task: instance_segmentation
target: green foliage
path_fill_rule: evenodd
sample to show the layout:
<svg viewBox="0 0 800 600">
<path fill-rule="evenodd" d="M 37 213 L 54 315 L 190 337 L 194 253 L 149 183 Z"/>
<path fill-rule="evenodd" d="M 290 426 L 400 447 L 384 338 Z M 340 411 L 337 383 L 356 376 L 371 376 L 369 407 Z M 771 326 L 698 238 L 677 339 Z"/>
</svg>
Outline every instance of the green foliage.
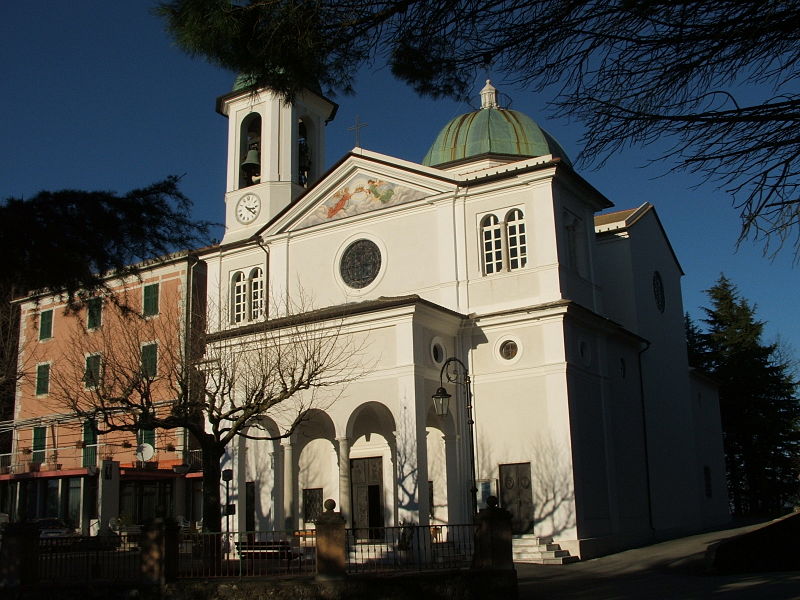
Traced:
<svg viewBox="0 0 800 600">
<path fill-rule="evenodd" d="M 137 275 L 138 262 L 163 256 L 178 249 L 184 249 L 207 241 L 210 224 L 191 220 L 191 202 L 179 191 L 177 177 L 169 177 L 163 181 L 119 195 L 113 192 L 91 192 L 74 190 L 44 191 L 27 200 L 11 197 L 0 204 L 0 251 L 6 256 L 0 280 L 0 288 L 21 295 L 33 290 L 46 289 L 62 291 L 69 302 L 79 302 L 105 286 L 108 275 Z"/>
<path fill-rule="evenodd" d="M 798 382 L 794 380 L 791 365 L 784 360 L 777 344 L 765 344 L 762 340 L 764 323 L 756 320 L 756 308 L 740 296 L 734 284 L 722 275 L 717 283 L 707 291 L 711 302 L 711 308 L 705 308 L 705 331 L 701 332 L 687 316 L 687 336 L 690 364 L 707 372 L 718 382 L 730 500 L 735 514 L 778 514 L 797 502 L 797 475 L 800 470 L 800 404 L 798 400 Z"/>
<path fill-rule="evenodd" d="M 269 87 L 289 99 L 303 88 L 353 92 L 354 75 L 364 63 L 387 61 L 394 75 L 425 96 L 464 99 L 483 70 L 538 91 L 551 87 L 555 112 L 581 120 L 585 126 L 583 162 L 600 165 L 615 152 L 632 145 L 662 144 L 666 138 L 673 145 L 664 154 L 676 168 L 692 171 L 730 192 L 742 218 L 742 239 L 750 236 L 764 240 L 766 250 L 774 250 L 790 239 L 800 254 L 800 224 L 796 191 L 800 182 L 800 141 L 796 134 L 800 97 L 795 84 L 800 53 L 800 14 L 794 4 L 770 0 L 719 0 L 715 2 L 667 2 L 652 0 L 498 0 L 478 3 L 468 0 L 171 0 L 160 4 L 158 12 L 167 19 L 168 30 L 182 49 L 246 76 L 257 87 Z"/>
</svg>

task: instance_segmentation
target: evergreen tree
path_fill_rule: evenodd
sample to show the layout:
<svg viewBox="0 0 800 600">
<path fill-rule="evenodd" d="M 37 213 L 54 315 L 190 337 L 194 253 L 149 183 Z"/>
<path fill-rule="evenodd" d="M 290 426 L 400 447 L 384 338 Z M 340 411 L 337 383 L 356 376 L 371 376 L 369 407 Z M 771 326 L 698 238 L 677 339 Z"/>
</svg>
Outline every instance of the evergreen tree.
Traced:
<svg viewBox="0 0 800 600">
<path fill-rule="evenodd" d="M 783 357 L 777 344 L 766 344 L 762 341 L 764 322 L 756 320 L 756 307 L 741 297 L 735 285 L 723 275 L 708 292 L 711 308 L 704 308 L 706 332 L 701 332 L 687 316 L 687 340 L 691 365 L 706 371 L 719 382 L 720 404 L 730 501 L 735 515 L 778 514 L 797 501 L 797 473 L 800 456 L 800 408 L 797 384 L 792 375 L 791 365 Z"/>
</svg>

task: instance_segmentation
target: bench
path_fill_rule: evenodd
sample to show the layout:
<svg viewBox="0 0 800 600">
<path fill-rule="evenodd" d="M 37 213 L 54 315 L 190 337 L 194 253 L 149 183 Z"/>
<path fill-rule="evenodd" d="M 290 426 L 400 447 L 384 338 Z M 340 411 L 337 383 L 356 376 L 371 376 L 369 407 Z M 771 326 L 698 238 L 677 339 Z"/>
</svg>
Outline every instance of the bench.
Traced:
<svg viewBox="0 0 800 600">
<path fill-rule="evenodd" d="M 269 541 L 245 540 L 234 542 L 236 551 L 241 558 L 245 558 L 251 560 L 259 559 L 280 560 L 287 560 L 287 570 L 290 568 L 292 561 L 303 556 L 302 551 L 296 550 L 292 548 L 288 541 Z"/>
</svg>

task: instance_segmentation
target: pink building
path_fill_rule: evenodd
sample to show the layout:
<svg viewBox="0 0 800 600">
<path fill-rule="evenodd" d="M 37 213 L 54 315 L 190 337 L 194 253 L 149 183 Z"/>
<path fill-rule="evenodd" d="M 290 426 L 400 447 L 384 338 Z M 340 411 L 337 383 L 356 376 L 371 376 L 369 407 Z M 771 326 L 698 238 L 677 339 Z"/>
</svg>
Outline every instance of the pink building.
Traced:
<svg viewBox="0 0 800 600">
<path fill-rule="evenodd" d="M 114 519 L 134 526 L 158 514 L 194 520 L 199 519 L 201 486 L 200 457 L 183 430 L 146 429 L 102 433 L 107 425 L 76 416 L 73 404 L 86 407 L 109 396 L 111 391 L 133 386 L 143 402 L 150 402 L 155 411 L 167 411 L 174 392 L 170 376 L 177 365 L 194 347 L 195 331 L 202 331 L 202 324 L 191 316 L 202 314 L 205 298 L 205 270 L 192 253 L 183 252 L 144 266 L 139 277 L 109 281 L 110 293 L 89 299 L 79 311 L 69 311 L 64 298 L 58 294 L 36 294 L 17 300 L 20 307 L 19 367 L 23 375 L 17 386 L 13 421 L 2 424 L 13 431 L 12 452 L 0 456 L 0 512 L 9 514 L 10 520 L 58 517 L 85 534 Z"/>
</svg>

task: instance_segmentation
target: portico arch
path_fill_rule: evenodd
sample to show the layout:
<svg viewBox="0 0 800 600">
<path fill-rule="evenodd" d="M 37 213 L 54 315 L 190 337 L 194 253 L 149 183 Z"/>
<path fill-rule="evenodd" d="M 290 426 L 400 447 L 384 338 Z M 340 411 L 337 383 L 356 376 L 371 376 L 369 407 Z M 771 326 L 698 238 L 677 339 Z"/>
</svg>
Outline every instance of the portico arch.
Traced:
<svg viewBox="0 0 800 600">
<path fill-rule="evenodd" d="M 376 401 L 369 401 L 360 405 L 351 413 L 346 426 L 347 455 L 340 454 L 340 491 L 344 492 L 340 497 L 343 507 L 348 509 L 352 526 L 357 530 L 356 537 L 376 537 L 378 528 L 397 523 L 396 419 L 387 406 Z"/>
<path fill-rule="evenodd" d="M 430 523 L 435 524 L 451 523 L 460 512 L 458 487 L 459 475 L 458 471 L 457 450 L 458 439 L 456 435 L 455 425 L 452 413 L 442 417 L 436 414 L 432 405 L 426 414 L 427 469 L 428 475 L 429 511 Z"/>
<path fill-rule="evenodd" d="M 238 450 L 240 458 L 236 475 L 236 485 L 238 492 L 238 507 L 237 514 L 239 531 L 264 531 L 274 529 L 280 521 L 281 503 L 280 486 L 276 485 L 281 479 L 279 427 L 272 419 L 262 416 L 244 431 L 245 436 L 240 436 Z"/>
</svg>

